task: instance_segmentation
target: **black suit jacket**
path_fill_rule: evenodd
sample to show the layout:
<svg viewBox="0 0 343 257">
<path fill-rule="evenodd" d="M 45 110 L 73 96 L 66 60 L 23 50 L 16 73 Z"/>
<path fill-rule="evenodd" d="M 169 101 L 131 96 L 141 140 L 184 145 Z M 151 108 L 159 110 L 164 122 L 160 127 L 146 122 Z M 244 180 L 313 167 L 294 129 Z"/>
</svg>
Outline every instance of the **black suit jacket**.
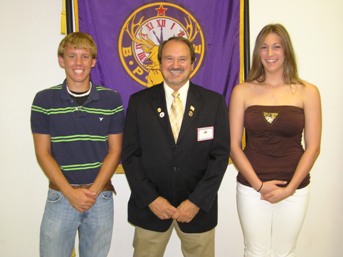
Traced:
<svg viewBox="0 0 343 257">
<path fill-rule="evenodd" d="M 200 208 L 199 214 L 189 223 L 179 223 L 181 230 L 188 233 L 198 233 L 207 231 L 215 227 L 217 223 L 217 192 L 228 164 L 229 152 L 229 129 L 226 103 L 223 97 L 219 94 L 196 85 L 190 83 L 184 115 L 177 143 L 175 144 L 169 120 L 163 83 L 136 93 L 130 97 L 129 104 L 127 110 L 123 146 L 122 162 L 129 185 L 131 189 L 131 194 L 128 205 L 128 221 L 135 225 L 152 231 L 165 231 L 170 227 L 172 220 L 160 220 L 150 210 L 148 205 L 159 196 L 166 198 L 175 208 L 183 201 L 188 199 Z M 213 139 L 200 141 L 198 137 L 201 128 L 208 128 L 204 131 L 215 133 Z"/>
</svg>

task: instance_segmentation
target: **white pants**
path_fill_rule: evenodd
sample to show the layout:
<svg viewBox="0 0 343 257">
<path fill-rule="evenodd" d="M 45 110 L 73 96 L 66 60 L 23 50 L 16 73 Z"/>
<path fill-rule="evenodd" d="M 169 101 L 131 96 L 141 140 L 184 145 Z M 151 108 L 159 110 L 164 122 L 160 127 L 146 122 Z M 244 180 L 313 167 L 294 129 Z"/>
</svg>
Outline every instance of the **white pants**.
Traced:
<svg viewBox="0 0 343 257">
<path fill-rule="evenodd" d="M 237 201 L 237 208 L 244 236 L 245 249 L 244 257 L 294 257 L 297 239 L 307 210 L 309 199 L 309 186 L 298 190 L 293 195 L 278 203 L 272 204 L 264 200 L 260 199 L 261 195 L 252 188 L 241 184 L 237 182 L 237 189 L 236 193 Z"/>
</svg>

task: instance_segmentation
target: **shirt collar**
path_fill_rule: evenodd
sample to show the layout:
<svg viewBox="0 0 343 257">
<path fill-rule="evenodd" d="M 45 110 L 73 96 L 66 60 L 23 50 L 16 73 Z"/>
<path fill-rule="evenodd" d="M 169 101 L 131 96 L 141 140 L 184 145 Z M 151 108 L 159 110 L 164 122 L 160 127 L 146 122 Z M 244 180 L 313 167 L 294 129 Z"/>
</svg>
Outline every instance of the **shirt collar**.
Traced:
<svg viewBox="0 0 343 257">
<path fill-rule="evenodd" d="M 89 83 L 92 83 L 91 91 L 88 97 L 88 98 L 87 102 L 90 99 L 94 100 L 98 100 L 100 97 L 99 93 L 98 92 L 95 84 L 91 82 Z M 67 90 L 66 79 L 63 82 L 62 86 L 62 90 L 61 95 L 62 99 L 66 100 L 70 100 L 70 96 Z"/>
<path fill-rule="evenodd" d="M 178 91 L 180 94 L 180 99 L 184 107 L 186 105 L 188 90 L 190 85 L 190 81 L 188 80 Z M 173 103 L 173 98 L 172 93 L 175 91 L 164 82 L 163 84 L 165 92 L 166 101 L 168 109 L 169 111 L 172 101 Z"/>
<path fill-rule="evenodd" d="M 185 94 L 186 96 L 189 88 L 190 81 L 189 80 L 180 88 L 179 88 L 178 92 L 180 93 L 180 97 L 184 96 Z M 166 82 L 163 83 L 164 87 L 164 88 L 166 95 L 171 96 L 174 91 L 170 86 L 168 86 Z"/>
</svg>

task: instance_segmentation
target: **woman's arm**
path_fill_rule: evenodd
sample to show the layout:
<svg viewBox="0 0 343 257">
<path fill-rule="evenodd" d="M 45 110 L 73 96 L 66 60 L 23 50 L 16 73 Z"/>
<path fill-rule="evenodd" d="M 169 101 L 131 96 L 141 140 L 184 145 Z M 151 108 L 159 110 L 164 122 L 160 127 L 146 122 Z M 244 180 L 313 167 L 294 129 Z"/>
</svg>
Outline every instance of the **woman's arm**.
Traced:
<svg viewBox="0 0 343 257">
<path fill-rule="evenodd" d="M 273 203 L 278 202 L 294 194 L 294 193 L 300 184 L 310 171 L 316 160 L 320 152 L 320 147 L 322 124 L 321 104 L 320 95 L 318 89 L 313 85 L 307 83 L 304 88 L 303 99 L 305 119 L 304 136 L 305 146 L 305 150 L 297 166 L 294 174 L 291 180 L 285 188 L 281 188 L 273 192 L 262 195 L 262 199 L 266 200 Z"/>
<path fill-rule="evenodd" d="M 244 83 L 235 86 L 232 92 L 229 108 L 229 117 L 231 145 L 230 155 L 232 160 L 234 164 L 237 168 L 247 180 L 250 184 L 255 190 L 259 190 L 263 182 L 258 178 L 249 161 L 245 155 L 242 149 L 242 140 L 244 129 L 244 116 L 246 107 L 245 102 L 246 93 L 248 85 Z"/>
</svg>

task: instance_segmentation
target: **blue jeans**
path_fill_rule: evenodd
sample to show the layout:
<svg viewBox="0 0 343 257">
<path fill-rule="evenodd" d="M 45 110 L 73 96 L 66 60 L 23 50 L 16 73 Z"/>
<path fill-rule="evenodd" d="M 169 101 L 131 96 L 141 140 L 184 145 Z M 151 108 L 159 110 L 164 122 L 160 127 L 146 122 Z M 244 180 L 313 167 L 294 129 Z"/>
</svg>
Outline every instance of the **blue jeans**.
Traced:
<svg viewBox="0 0 343 257">
<path fill-rule="evenodd" d="M 77 230 L 79 234 L 79 249 L 80 257 L 106 257 L 109 251 L 112 237 L 114 211 L 113 210 L 113 192 L 107 191 L 100 193 L 94 206 L 86 212 L 80 212 L 73 208 L 61 192 L 49 189 L 44 213 L 41 225 L 40 236 L 40 257 L 70 257 L 74 247 Z"/>
</svg>

